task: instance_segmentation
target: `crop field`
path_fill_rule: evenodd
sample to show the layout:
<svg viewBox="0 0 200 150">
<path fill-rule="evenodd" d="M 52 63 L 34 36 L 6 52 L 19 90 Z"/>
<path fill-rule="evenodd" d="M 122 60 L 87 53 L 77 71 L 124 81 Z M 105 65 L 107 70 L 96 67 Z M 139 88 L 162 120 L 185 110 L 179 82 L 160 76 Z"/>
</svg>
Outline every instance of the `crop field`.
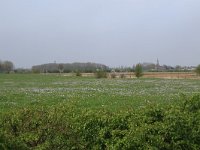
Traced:
<svg viewBox="0 0 200 150">
<path fill-rule="evenodd" d="M 179 101 L 179 97 L 181 93 L 185 94 L 189 96 L 195 93 L 200 93 L 200 80 L 182 79 L 173 79 L 175 80 L 164 79 L 99 79 L 83 77 L 68 77 L 56 75 L 17 75 L 12 74 L 8 75 L 0 75 L 0 110 L 3 111 L 20 108 L 28 105 L 33 106 L 41 105 L 48 106 L 60 103 L 72 103 L 81 108 L 102 109 L 107 109 L 113 111 L 121 109 L 124 109 L 141 107 L 147 103 L 158 103 L 162 104 L 171 103 L 176 103 Z"/>
<path fill-rule="evenodd" d="M 21 149 L 24 150 L 46 150 L 51 149 L 66 150 L 70 149 L 79 150 L 91 149 L 100 150 L 127 150 L 138 149 L 142 150 L 151 149 L 164 149 L 168 150 L 175 149 L 188 149 L 193 150 L 200 149 L 199 139 L 200 131 L 200 80 L 196 79 L 168 79 L 146 78 L 127 78 L 123 79 L 117 78 L 96 79 L 95 77 L 85 77 L 65 76 L 57 74 L 0 74 L 0 149 L 5 150 Z"/>
</svg>

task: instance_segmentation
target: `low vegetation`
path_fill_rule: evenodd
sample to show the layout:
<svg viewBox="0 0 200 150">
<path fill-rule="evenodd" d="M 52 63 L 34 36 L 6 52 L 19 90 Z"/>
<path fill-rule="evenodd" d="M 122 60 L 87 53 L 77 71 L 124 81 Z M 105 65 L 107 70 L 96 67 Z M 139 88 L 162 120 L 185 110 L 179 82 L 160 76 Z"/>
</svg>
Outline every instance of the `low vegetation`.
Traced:
<svg viewBox="0 0 200 150">
<path fill-rule="evenodd" d="M 191 98 L 184 97 L 182 103 L 176 106 L 172 105 L 165 107 L 158 105 L 149 104 L 137 110 L 129 110 L 116 112 L 112 112 L 107 110 L 101 110 L 79 109 L 72 105 L 61 104 L 49 108 L 39 107 L 30 107 L 21 109 L 16 111 L 12 111 L 8 113 L 4 113 L 3 117 L 0 120 L 1 125 L 0 132 L 0 149 L 70 149 L 113 149 L 117 150 L 126 149 L 164 149 L 168 150 L 175 149 L 188 149 L 193 150 L 200 149 L 199 139 L 200 131 L 200 95 L 196 95 Z"/>
<path fill-rule="evenodd" d="M 11 149 L 29 150 L 32 149 L 59 149 L 63 150 L 68 149 L 113 149 L 118 150 L 125 149 L 164 149 L 168 150 L 175 149 L 189 149 L 191 150 L 200 149 L 199 139 L 200 131 L 200 80 L 176 79 L 172 80 L 162 79 L 147 79 L 143 78 L 135 79 L 120 79 L 122 78 L 111 79 L 105 78 L 97 79 L 93 77 L 83 77 L 54 75 L 26 74 L 21 75 L 13 74 L 0 74 L 0 81 L 0 149 L 4 150 Z"/>
</svg>

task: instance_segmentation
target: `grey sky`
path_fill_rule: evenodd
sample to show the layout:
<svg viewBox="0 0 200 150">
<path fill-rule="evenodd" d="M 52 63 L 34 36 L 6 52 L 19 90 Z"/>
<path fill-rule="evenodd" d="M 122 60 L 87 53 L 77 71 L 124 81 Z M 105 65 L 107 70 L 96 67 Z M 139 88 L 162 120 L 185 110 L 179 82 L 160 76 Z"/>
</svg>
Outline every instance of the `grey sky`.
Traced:
<svg viewBox="0 0 200 150">
<path fill-rule="evenodd" d="M 37 64 L 55 62 L 93 62 L 102 63 L 111 66 L 131 66 L 136 63 L 141 62 L 155 62 L 158 57 L 161 64 L 178 65 L 195 65 L 200 64 L 200 0 L 0 0 L 0 60 L 12 60 L 17 67 L 30 67 Z"/>
</svg>

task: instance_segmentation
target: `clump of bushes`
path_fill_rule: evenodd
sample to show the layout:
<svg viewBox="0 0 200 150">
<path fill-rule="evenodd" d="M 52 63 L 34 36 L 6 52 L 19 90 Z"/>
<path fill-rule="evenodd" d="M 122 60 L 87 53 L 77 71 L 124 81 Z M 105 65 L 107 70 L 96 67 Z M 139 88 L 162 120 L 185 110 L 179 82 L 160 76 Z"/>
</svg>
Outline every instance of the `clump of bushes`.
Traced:
<svg viewBox="0 0 200 150">
<path fill-rule="evenodd" d="M 150 104 L 136 110 L 126 110 L 117 112 L 113 112 L 104 110 L 81 110 L 73 106 L 62 104 L 44 109 L 43 107 L 31 108 L 26 108 L 3 114 L 0 120 L 0 149 L 64 149 L 114 149 L 118 150 L 125 149 L 163 149 L 167 150 L 176 149 L 188 149 L 193 150 L 200 149 L 200 145 L 199 141 L 200 137 L 200 95 L 196 95 L 191 98 L 187 98 L 186 96 L 182 96 L 182 102 L 178 105 L 171 105 L 165 106 Z"/>
<path fill-rule="evenodd" d="M 80 71 L 76 71 L 75 74 L 77 77 L 81 77 L 82 75 Z"/>
<path fill-rule="evenodd" d="M 103 70 L 97 70 L 95 73 L 95 77 L 98 78 L 107 78 L 108 76 L 107 72 Z"/>
<path fill-rule="evenodd" d="M 57 107 L 46 109 L 40 107 L 38 108 L 27 108 L 20 110 L 4 114 L 1 120 L 0 139 L 0 149 L 18 149 L 22 150 L 31 149 L 68 149 L 68 147 L 75 148 L 79 149 L 79 143 L 77 138 L 79 137 L 76 132 L 71 125 L 72 125 L 71 121 L 66 113 L 66 108 L 59 108 Z"/>
<path fill-rule="evenodd" d="M 110 77 L 114 79 L 115 77 L 116 79 L 116 75 L 117 76 L 115 72 L 114 72 L 110 74 Z"/>
<path fill-rule="evenodd" d="M 120 78 L 125 78 L 125 74 L 123 73 L 121 73 L 120 76 Z"/>
</svg>

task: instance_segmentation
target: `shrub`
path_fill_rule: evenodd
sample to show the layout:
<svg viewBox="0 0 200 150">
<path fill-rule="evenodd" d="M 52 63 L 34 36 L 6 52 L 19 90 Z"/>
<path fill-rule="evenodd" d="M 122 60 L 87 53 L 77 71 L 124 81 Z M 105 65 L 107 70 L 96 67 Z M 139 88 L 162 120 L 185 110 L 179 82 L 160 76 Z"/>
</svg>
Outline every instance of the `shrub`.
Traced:
<svg viewBox="0 0 200 150">
<path fill-rule="evenodd" d="M 95 77 L 98 78 L 107 78 L 108 76 L 107 72 L 103 70 L 97 70 L 95 74 Z"/>
<path fill-rule="evenodd" d="M 110 74 L 111 78 L 116 78 L 116 73 L 112 73 Z"/>
<path fill-rule="evenodd" d="M 81 72 L 80 71 L 76 71 L 75 74 L 75 75 L 79 77 L 82 76 Z"/>
<path fill-rule="evenodd" d="M 36 69 L 32 69 L 32 73 L 39 74 L 40 72 L 40 70 Z"/>
<path fill-rule="evenodd" d="M 2 146 L 6 149 L 62 149 L 66 149 L 76 147 L 79 145 L 77 137 L 78 137 L 70 124 L 71 121 L 69 119 L 65 114 L 65 110 L 58 108 L 49 109 L 45 110 L 46 109 L 39 107 L 41 108 L 26 108 L 21 110 L 15 111 L 11 113 L 5 114 L 1 121 L 2 124 L 0 132 L 0 136 L 3 141 Z"/>
<path fill-rule="evenodd" d="M 137 64 L 135 68 L 135 76 L 138 78 L 143 76 L 143 72 L 142 65 L 141 64 Z"/>
</svg>

